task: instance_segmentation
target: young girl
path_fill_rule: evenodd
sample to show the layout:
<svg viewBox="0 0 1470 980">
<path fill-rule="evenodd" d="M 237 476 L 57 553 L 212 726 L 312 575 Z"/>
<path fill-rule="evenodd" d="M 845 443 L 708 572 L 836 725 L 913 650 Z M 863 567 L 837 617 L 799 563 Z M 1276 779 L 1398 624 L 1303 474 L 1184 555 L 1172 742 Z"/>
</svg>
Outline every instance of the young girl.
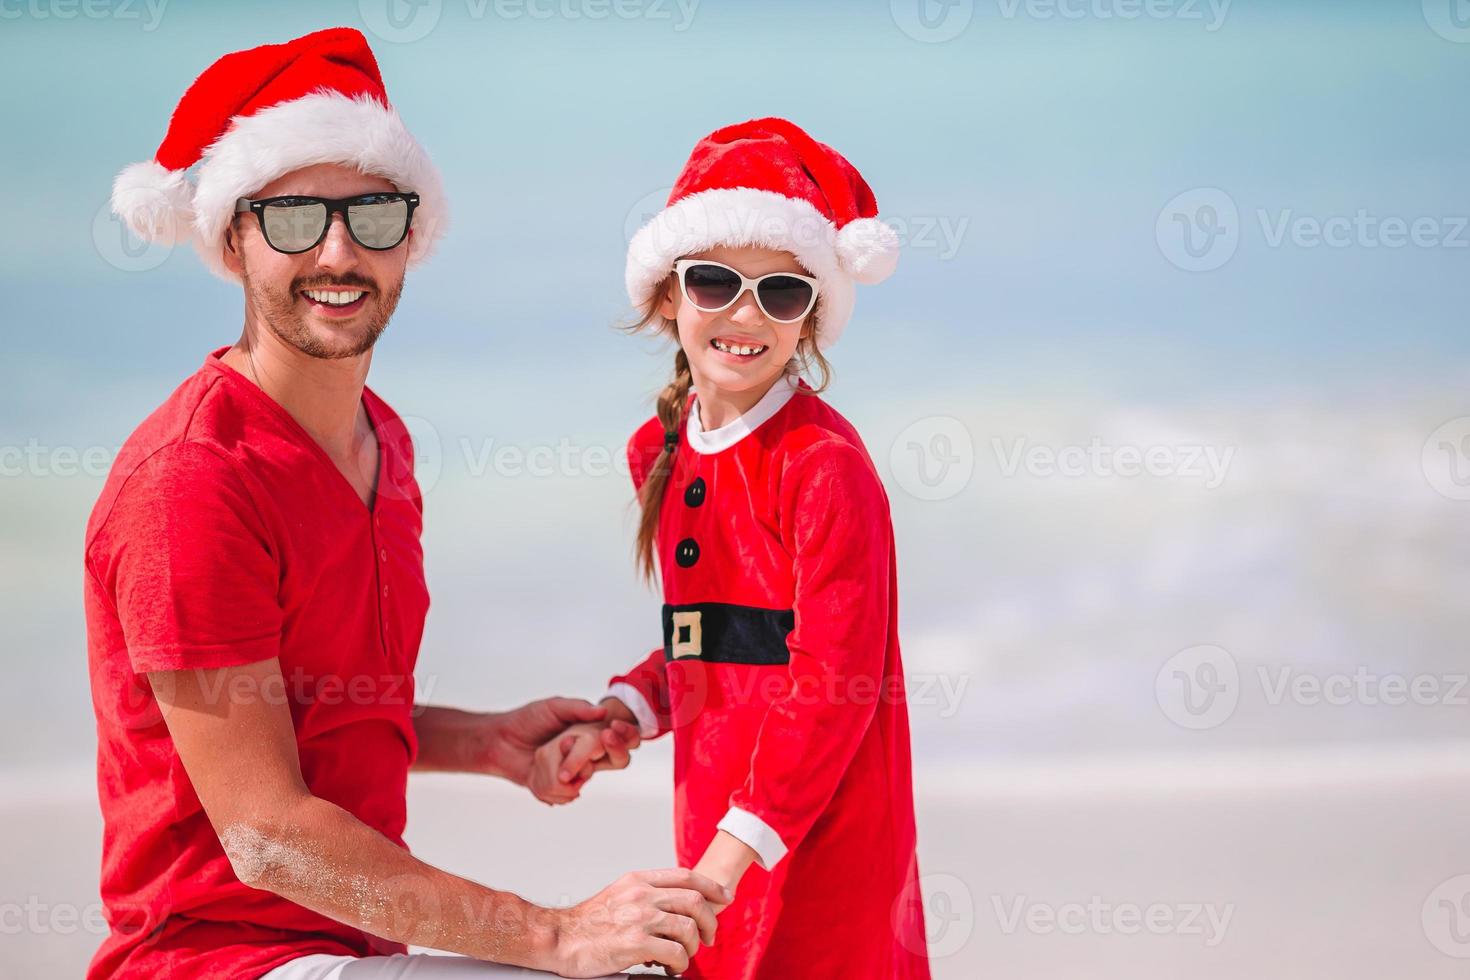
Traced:
<svg viewBox="0 0 1470 980">
<path fill-rule="evenodd" d="M 897 236 L 877 219 L 872 191 L 847 160 L 785 119 L 762 119 L 721 129 L 698 143 L 664 210 L 635 235 L 627 255 L 626 286 L 643 319 L 678 342 L 674 377 L 658 398 L 657 414 L 632 437 L 628 453 L 642 509 L 637 551 L 643 572 L 663 579 L 663 646 L 629 673 L 613 678 L 605 701 L 623 731 L 635 723 L 644 739 L 674 731 L 678 860 L 732 888 L 736 899 L 720 913 L 716 943 L 698 952 L 687 976 L 725 980 L 773 978 L 927 978 L 929 973 L 916 861 L 908 719 L 896 621 L 895 563 L 888 500 L 870 457 L 852 426 L 818 396 L 828 373 L 823 354 L 850 318 L 855 283 L 885 279 L 896 262 Z M 611 743 L 595 726 L 578 726 L 542 748 L 535 781 L 545 800 L 570 800 Z M 801 366 L 819 369 L 823 383 L 815 391 L 796 376 Z"/>
</svg>

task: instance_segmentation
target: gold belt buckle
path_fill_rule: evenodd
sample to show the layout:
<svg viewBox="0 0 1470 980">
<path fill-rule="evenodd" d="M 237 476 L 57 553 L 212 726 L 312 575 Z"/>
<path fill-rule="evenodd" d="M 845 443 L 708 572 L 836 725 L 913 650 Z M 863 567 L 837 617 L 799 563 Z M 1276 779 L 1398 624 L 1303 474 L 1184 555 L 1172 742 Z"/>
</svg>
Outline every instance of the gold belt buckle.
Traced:
<svg viewBox="0 0 1470 980">
<path fill-rule="evenodd" d="M 672 640 L 671 655 L 673 659 L 699 658 L 702 654 L 701 625 L 702 613 L 698 609 L 672 612 Z"/>
</svg>

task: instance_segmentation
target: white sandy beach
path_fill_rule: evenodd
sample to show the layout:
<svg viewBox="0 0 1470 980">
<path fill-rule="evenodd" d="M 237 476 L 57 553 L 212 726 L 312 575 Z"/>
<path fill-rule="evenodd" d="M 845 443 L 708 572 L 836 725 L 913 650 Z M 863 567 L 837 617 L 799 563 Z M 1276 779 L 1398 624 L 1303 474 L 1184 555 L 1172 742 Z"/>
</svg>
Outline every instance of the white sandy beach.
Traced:
<svg viewBox="0 0 1470 980">
<path fill-rule="evenodd" d="M 1462 921 L 1467 885 L 1451 880 L 1470 870 L 1470 745 L 1440 742 L 1368 749 L 1351 746 L 1216 756 L 1032 762 L 920 774 L 920 849 L 936 978 L 1159 978 L 1293 980 L 1463 977 L 1470 948 Z M 441 776 L 416 777 L 411 790 L 410 843 L 424 859 L 547 904 L 577 902 L 625 870 L 670 863 L 670 795 L 664 746 L 653 745 L 640 768 L 601 779 L 573 806 L 548 810 L 518 790 L 493 781 Z M 31 978 L 79 976 L 94 946 L 99 823 L 87 771 L 39 775 L 12 774 L 1 809 L 7 832 L 0 853 L 4 976 Z"/>
</svg>

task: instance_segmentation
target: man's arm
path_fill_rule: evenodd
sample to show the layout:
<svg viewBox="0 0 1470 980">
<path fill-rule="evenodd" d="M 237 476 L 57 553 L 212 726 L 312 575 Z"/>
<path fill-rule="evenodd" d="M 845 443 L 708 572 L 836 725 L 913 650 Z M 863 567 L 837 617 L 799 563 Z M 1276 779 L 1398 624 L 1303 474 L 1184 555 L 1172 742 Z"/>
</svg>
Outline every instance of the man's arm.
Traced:
<svg viewBox="0 0 1470 980">
<path fill-rule="evenodd" d="M 419 747 L 412 771 L 461 772 L 502 775 L 495 753 L 495 714 L 466 711 L 449 707 L 414 705 L 413 723 Z"/>
<path fill-rule="evenodd" d="M 278 660 L 272 658 L 243 666 L 155 672 L 148 674 L 184 768 L 240 880 L 384 939 L 450 951 L 481 959 L 584 977 L 597 976 L 651 960 L 682 970 L 701 942 L 713 942 L 715 920 L 707 904 L 728 902 L 726 890 L 701 876 L 677 869 L 626 875 L 598 895 L 571 909 L 550 910 L 427 865 L 341 808 L 313 796 L 303 780 Z M 448 725 L 465 721 L 446 714 L 440 721 Z"/>
</svg>

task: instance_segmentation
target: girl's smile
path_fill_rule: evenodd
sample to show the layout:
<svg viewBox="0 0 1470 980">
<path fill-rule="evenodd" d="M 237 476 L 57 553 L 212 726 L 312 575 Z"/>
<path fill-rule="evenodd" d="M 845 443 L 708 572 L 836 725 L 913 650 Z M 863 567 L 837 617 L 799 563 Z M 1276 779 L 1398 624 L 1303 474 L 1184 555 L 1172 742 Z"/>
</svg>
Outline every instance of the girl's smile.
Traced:
<svg viewBox="0 0 1470 980">
<path fill-rule="evenodd" d="M 758 358 L 771 348 L 767 345 L 751 338 L 736 335 L 721 335 L 710 340 L 710 346 L 725 355 L 733 363 L 749 362 Z"/>
</svg>

